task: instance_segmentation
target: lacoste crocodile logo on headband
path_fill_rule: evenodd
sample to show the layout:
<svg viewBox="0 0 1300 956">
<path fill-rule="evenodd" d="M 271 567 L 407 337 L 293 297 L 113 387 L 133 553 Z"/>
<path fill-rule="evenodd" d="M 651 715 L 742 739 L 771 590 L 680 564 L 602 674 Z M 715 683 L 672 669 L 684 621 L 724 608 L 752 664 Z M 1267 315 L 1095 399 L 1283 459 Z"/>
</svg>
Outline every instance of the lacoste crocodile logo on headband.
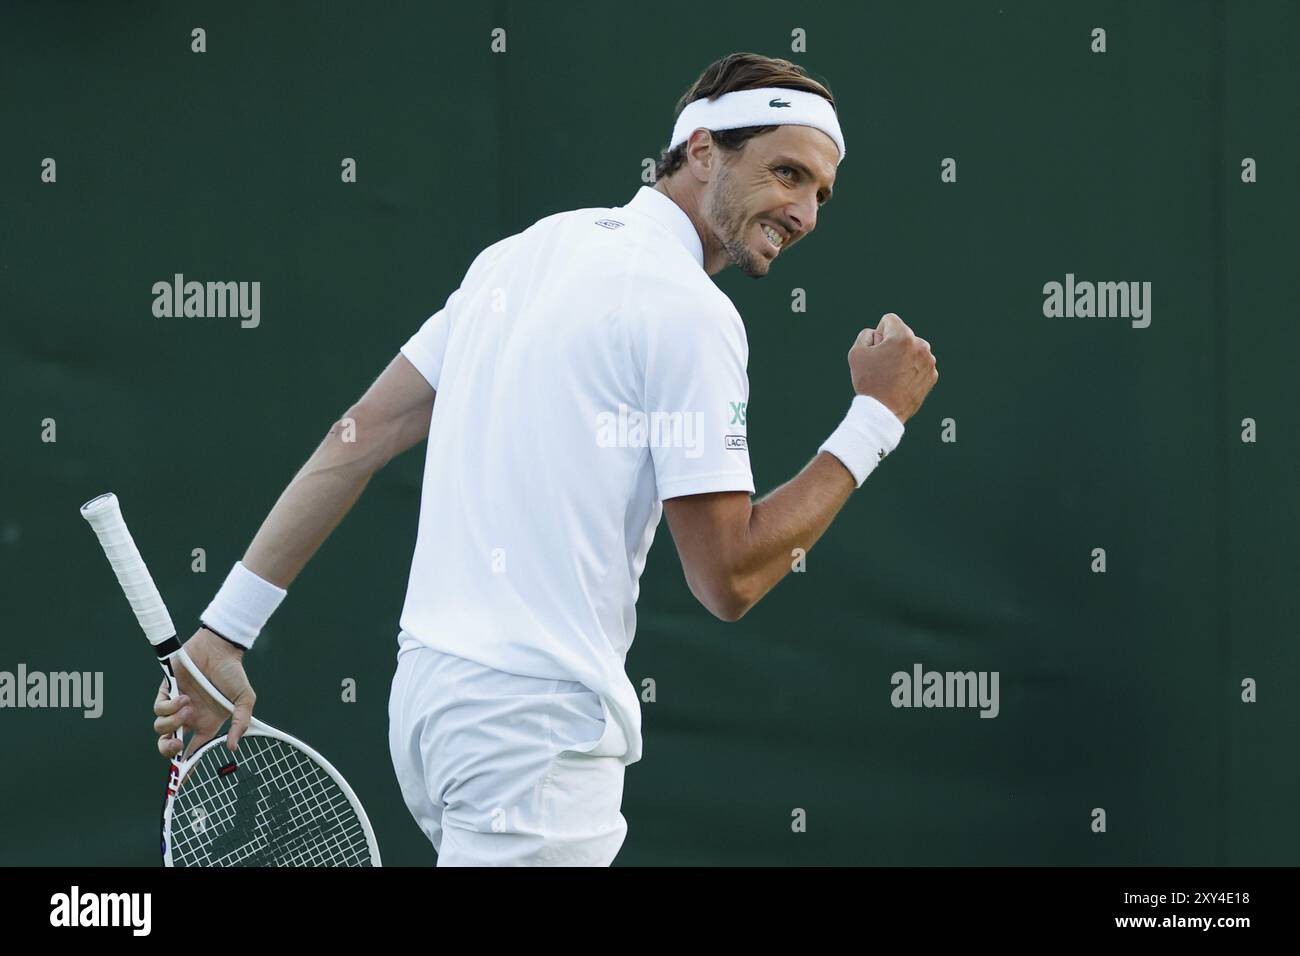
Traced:
<svg viewBox="0 0 1300 956">
<path fill-rule="evenodd" d="M 780 100 L 779 98 L 775 98 L 770 100 L 768 105 L 775 108 L 779 108 L 783 107 L 787 108 L 791 106 L 790 102 Z"/>
</svg>

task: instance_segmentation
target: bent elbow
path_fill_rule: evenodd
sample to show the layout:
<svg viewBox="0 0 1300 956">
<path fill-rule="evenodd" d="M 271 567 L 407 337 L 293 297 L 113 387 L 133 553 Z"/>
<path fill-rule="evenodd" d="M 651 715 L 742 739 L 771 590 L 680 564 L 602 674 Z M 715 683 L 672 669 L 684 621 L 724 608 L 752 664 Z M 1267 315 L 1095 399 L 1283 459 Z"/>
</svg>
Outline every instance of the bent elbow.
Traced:
<svg viewBox="0 0 1300 956">
<path fill-rule="evenodd" d="M 745 580 L 733 579 L 716 588 L 707 601 L 702 600 L 708 610 L 720 620 L 726 623 L 736 623 L 757 603 L 757 598 L 753 595 Z"/>
<path fill-rule="evenodd" d="M 748 609 L 740 605 L 730 605 L 711 608 L 711 612 L 716 618 L 725 623 L 736 623 L 742 618 Z"/>
</svg>

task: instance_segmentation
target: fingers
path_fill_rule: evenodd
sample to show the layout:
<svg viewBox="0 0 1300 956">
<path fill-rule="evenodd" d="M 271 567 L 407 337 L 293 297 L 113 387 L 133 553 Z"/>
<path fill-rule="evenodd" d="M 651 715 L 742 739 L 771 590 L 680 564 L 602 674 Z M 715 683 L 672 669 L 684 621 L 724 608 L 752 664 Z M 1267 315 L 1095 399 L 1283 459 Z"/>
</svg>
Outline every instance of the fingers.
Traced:
<svg viewBox="0 0 1300 956">
<path fill-rule="evenodd" d="M 169 758 L 174 758 L 183 753 L 189 755 L 216 736 L 224 722 L 225 715 L 205 698 L 201 701 L 196 701 L 187 694 L 182 693 L 175 698 L 168 698 L 168 686 L 165 680 L 154 703 L 155 720 L 153 724 L 154 730 L 159 736 L 156 744 L 160 754 Z M 186 746 L 182 738 L 188 728 L 195 732 Z"/>
<path fill-rule="evenodd" d="M 183 698 L 188 700 L 187 695 L 181 695 L 174 699 L 170 698 L 170 690 L 169 683 L 165 677 L 155 698 L 154 707 L 154 711 L 156 715 L 161 715 L 174 712 L 175 708 L 175 704 Z"/>
<path fill-rule="evenodd" d="M 153 723 L 154 731 L 160 735 L 169 735 L 179 729 L 189 725 L 196 715 L 190 699 L 187 695 L 181 695 L 174 699 L 163 697 L 155 702 L 154 711 L 156 718 Z"/>
<path fill-rule="evenodd" d="M 923 370 L 932 371 L 936 368 L 936 359 L 931 350 L 929 344 L 926 340 L 918 338 L 916 341 L 919 343 L 920 347 L 921 366 Z"/>
<path fill-rule="evenodd" d="M 177 716 L 182 718 L 188 710 L 190 716 L 183 721 L 185 729 L 194 731 L 183 751 L 187 757 L 194 754 L 200 748 L 219 735 L 224 725 L 227 716 L 224 710 L 207 708 L 200 704 L 192 704 L 187 708 L 183 708 Z"/>
<path fill-rule="evenodd" d="M 235 706 L 231 719 L 230 729 L 228 733 L 227 746 L 230 751 L 234 752 L 250 724 L 255 696 L 250 687 L 248 692 L 233 702 Z"/>
<path fill-rule="evenodd" d="M 877 327 L 883 340 L 893 337 L 904 337 L 911 334 L 910 330 L 896 313 L 888 313 L 883 316 Z"/>
<path fill-rule="evenodd" d="M 860 333 L 858 341 L 866 345 L 875 345 L 892 338 L 904 340 L 911 353 L 917 357 L 917 368 L 928 366 L 931 371 L 934 367 L 935 360 L 928 341 L 915 335 L 912 329 L 905 324 L 896 313 L 888 313 L 883 316 L 876 329 L 865 329 Z"/>
<path fill-rule="evenodd" d="M 156 748 L 163 757 L 172 758 L 179 754 L 184 744 L 174 734 L 173 720 L 177 726 L 182 726 L 189 715 L 188 705 L 190 700 L 184 694 L 174 699 L 169 697 L 169 681 L 164 677 L 160 685 L 153 707 L 156 718 L 154 728 L 159 735 Z"/>
<path fill-rule="evenodd" d="M 227 735 L 227 746 L 233 753 L 249 728 L 256 697 L 244 671 L 242 663 L 243 653 L 202 630 L 186 646 L 187 652 L 192 644 L 193 650 L 185 664 L 199 669 L 230 702 L 230 728 Z"/>
<path fill-rule="evenodd" d="M 234 652 L 218 638 L 209 638 L 202 627 L 174 660 L 180 664 L 174 668 L 179 693 L 175 700 L 168 699 L 169 687 L 165 680 L 155 700 L 155 730 L 159 735 L 157 746 L 163 756 L 188 758 L 219 736 L 228 716 L 231 721 L 226 743 L 232 753 L 249 729 L 256 696 L 249 684 L 242 665 L 242 653 Z M 210 694 L 194 674 L 202 674 L 231 702 L 232 714 Z M 194 732 L 188 742 L 183 743 L 175 736 L 188 730 Z"/>
<path fill-rule="evenodd" d="M 879 344 L 883 338 L 881 334 L 878 330 L 871 328 L 866 328 L 861 331 L 851 347 L 848 354 L 851 358 L 855 350 L 863 348 L 869 348 Z"/>
</svg>

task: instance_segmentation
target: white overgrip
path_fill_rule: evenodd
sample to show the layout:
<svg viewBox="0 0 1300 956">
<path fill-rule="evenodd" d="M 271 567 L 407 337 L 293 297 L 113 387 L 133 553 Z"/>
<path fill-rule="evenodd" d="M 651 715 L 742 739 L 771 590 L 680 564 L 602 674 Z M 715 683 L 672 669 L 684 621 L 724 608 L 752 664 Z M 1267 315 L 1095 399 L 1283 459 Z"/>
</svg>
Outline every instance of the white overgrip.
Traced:
<svg viewBox="0 0 1300 956">
<path fill-rule="evenodd" d="M 175 636 L 176 631 L 168 611 L 125 523 L 115 493 L 105 493 L 81 505 L 81 513 L 95 532 L 139 623 L 150 643 L 156 646 Z"/>
</svg>

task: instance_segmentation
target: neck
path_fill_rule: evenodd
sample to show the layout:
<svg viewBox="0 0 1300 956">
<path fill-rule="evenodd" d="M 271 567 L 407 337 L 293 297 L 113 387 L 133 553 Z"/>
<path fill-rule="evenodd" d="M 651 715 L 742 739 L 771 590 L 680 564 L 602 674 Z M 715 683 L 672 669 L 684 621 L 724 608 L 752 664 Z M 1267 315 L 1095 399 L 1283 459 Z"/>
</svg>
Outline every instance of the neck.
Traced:
<svg viewBox="0 0 1300 956">
<path fill-rule="evenodd" d="M 725 251 L 707 227 L 700 211 L 701 199 L 700 190 L 679 181 L 681 177 L 670 176 L 658 181 L 653 188 L 675 202 L 688 217 L 700 238 L 703 251 L 703 266 L 706 273 L 711 276 L 721 271 L 729 264 L 730 260 Z"/>
</svg>

